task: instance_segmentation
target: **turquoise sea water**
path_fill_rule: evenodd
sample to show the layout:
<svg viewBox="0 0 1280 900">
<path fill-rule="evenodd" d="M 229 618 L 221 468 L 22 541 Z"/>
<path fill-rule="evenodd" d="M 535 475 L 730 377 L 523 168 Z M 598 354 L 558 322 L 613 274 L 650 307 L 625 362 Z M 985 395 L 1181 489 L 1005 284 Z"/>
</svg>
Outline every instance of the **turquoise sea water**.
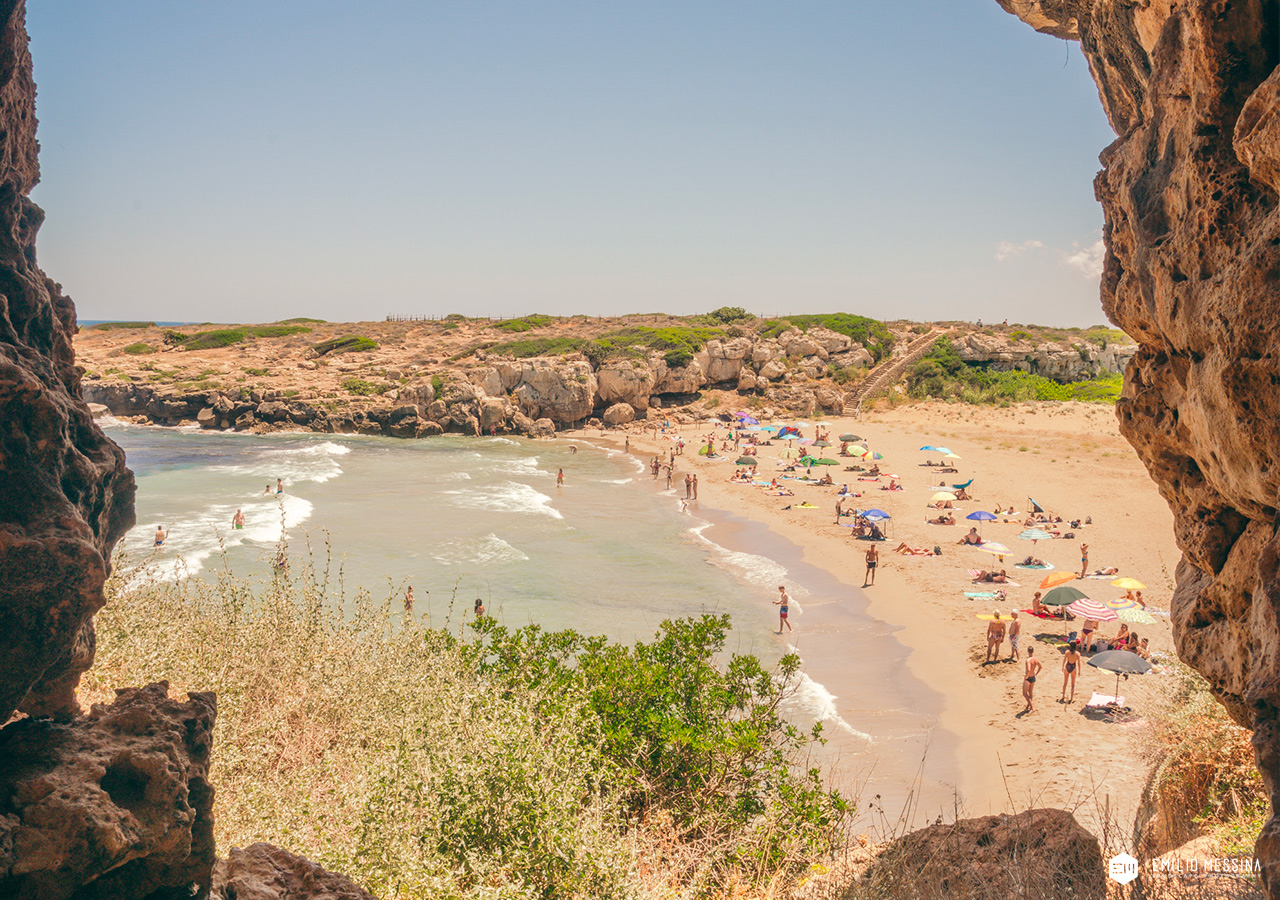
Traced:
<svg viewBox="0 0 1280 900">
<path fill-rule="evenodd" d="M 816 656 L 787 710 L 799 724 L 822 719 L 830 743 L 822 754 L 854 776 L 875 770 L 873 789 L 889 800 L 913 791 L 945 800 L 954 778 L 934 733 L 938 701 L 905 672 L 906 653 L 886 626 L 864 616 L 862 598 L 802 561 L 797 547 L 779 542 L 765 528 L 695 506 L 682 513 L 680 497 L 652 478 L 638 459 L 580 441 L 445 437 L 422 441 L 303 434 L 249 435 L 109 424 L 107 433 L 124 448 L 138 482 L 138 525 L 120 545 L 132 563 L 149 558 L 162 578 L 194 576 L 222 564 L 247 577 L 268 573 L 283 532 L 291 553 L 332 551 L 333 583 L 340 568 L 347 602 L 360 589 L 399 600 L 408 584 L 415 589 L 417 613 L 437 625 L 456 624 L 479 596 L 491 614 L 512 627 L 532 623 L 628 640 L 651 637 L 662 619 L 727 611 L 735 624 L 729 648 L 773 662 L 791 648 Z M 795 602 L 796 633 L 779 637 L 773 597 L 784 582 Z M 923 786 L 917 770 L 926 747 L 937 758 Z M 163 547 L 152 546 L 157 524 L 169 531 Z M 246 517 L 244 530 L 231 528 L 237 509 Z M 836 697 L 824 682 L 843 684 Z"/>
</svg>

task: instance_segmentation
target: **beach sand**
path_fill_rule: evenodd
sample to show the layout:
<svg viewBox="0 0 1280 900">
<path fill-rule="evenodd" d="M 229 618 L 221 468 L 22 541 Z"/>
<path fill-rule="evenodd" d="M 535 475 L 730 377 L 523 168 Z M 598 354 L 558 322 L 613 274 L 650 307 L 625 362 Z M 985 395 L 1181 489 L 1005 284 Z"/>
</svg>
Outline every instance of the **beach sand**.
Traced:
<svg viewBox="0 0 1280 900">
<path fill-rule="evenodd" d="M 1128 830 L 1150 767 L 1143 755 L 1141 714 L 1164 702 L 1167 674 L 1122 679 L 1119 691 L 1138 715 L 1123 724 L 1087 716 L 1081 711 L 1093 692 L 1115 693 L 1115 675 L 1082 665 L 1072 705 L 1060 704 L 1062 650 L 1046 641 L 1081 626 L 1023 616 L 1023 652 L 1032 645 L 1045 666 L 1037 682 L 1035 711 L 1023 716 L 1021 663 L 983 664 L 986 622 L 977 615 L 1025 609 L 1046 572 L 1017 569 L 1012 564 L 1031 553 L 1063 570 L 1080 572 L 1080 542 L 1089 543 L 1089 569 L 1110 565 L 1144 583 L 1148 607 L 1168 610 L 1177 559 L 1171 514 L 1135 454 L 1119 434 L 1112 407 L 1094 404 L 1021 404 L 1002 409 L 931 403 L 866 412 L 858 422 L 837 417 L 815 420 L 837 445 L 822 451 L 842 464 L 813 470 L 832 473 L 834 488 L 791 482 L 795 497 L 767 496 L 759 487 L 729 483 L 738 453 L 726 450 L 718 461 L 696 455 L 708 423 L 669 429 L 689 443 L 676 465 L 679 497 L 685 471 L 699 475 L 699 500 L 688 511 L 712 523 L 716 542 L 733 550 L 745 542 L 764 555 L 792 554 L 832 579 L 792 618 L 795 631 L 779 637 L 800 651 L 807 674 L 834 695 L 839 716 L 855 727 L 877 708 L 892 707 L 912 733 L 884 748 L 886 773 L 919 772 L 909 823 L 1049 806 L 1074 810 L 1084 825 L 1100 833 L 1106 818 Z M 867 542 L 852 539 L 851 529 L 834 524 L 836 493 L 842 481 L 864 494 L 847 505 L 883 509 L 892 515 L 875 585 L 863 588 Z M 838 434 L 856 432 L 883 456 L 881 471 L 899 475 L 902 492 L 881 491 L 882 482 L 861 482 L 843 466 L 871 464 L 838 456 Z M 1073 540 L 1025 541 L 1017 539 L 1031 499 L 1067 520 L 1092 516 Z M 956 543 L 972 524 L 963 516 L 999 504 L 1022 512 L 1015 523 L 984 522 L 981 534 L 1011 548 L 1002 565 L 991 555 Z M 973 502 L 957 502 L 956 526 L 926 525 L 928 499 L 940 481 L 962 483 L 973 477 Z M 642 460 L 669 453 L 674 441 L 653 429 L 663 421 L 660 409 L 630 428 L 631 451 Z M 1004 566 L 1016 582 L 1005 601 L 965 599 L 963 592 L 984 590 L 971 584 L 968 570 Z M 1132 625 L 1159 652 L 1173 652 L 1169 620 L 1157 614 L 1155 625 Z M 954 476 L 920 465 L 940 454 L 919 452 L 921 445 L 944 445 L 960 456 Z M 1106 579 L 1071 582 L 1099 601 L 1123 594 Z M 761 476 L 773 477 L 782 443 L 759 449 Z M 937 558 L 902 556 L 891 551 L 900 543 L 943 550 Z M 590 441 L 621 447 L 624 431 L 578 432 Z M 884 823 L 901 820 L 903 797 L 886 794 Z M 895 675 L 893 646 L 913 680 Z M 896 680 L 917 684 L 915 697 L 904 697 Z M 1107 622 L 1100 633 L 1114 636 L 1120 623 Z M 777 607 L 766 607 L 759 614 L 777 621 Z M 877 792 L 874 773 L 862 791 Z M 806 501 L 817 509 L 784 509 Z"/>
</svg>

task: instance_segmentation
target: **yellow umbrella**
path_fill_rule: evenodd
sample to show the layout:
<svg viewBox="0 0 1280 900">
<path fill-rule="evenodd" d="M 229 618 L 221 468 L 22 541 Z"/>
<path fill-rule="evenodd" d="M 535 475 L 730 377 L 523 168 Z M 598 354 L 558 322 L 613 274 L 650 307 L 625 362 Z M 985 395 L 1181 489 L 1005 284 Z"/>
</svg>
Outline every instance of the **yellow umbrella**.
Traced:
<svg viewBox="0 0 1280 900">
<path fill-rule="evenodd" d="M 801 453 L 798 449 L 792 448 L 787 448 L 778 453 L 778 458 L 785 459 L 793 459 L 801 457 Z"/>
<path fill-rule="evenodd" d="M 957 499 L 955 494 L 943 491 L 940 491 L 932 495 L 929 502 L 932 503 L 942 501 L 953 501 Z"/>
<path fill-rule="evenodd" d="M 1142 610 L 1135 608 L 1126 608 L 1118 611 L 1118 617 L 1120 621 L 1135 624 L 1141 624 L 1148 625 L 1155 624 L 1155 619 L 1149 614 Z"/>
<path fill-rule="evenodd" d="M 963 458 L 958 455 L 953 453 L 944 454 L 944 458 L 952 459 L 956 459 L 958 460 Z"/>
<path fill-rule="evenodd" d="M 1051 573 L 1040 584 L 1041 589 L 1047 590 L 1066 583 L 1076 578 L 1074 573 L 1062 570 Z"/>
<path fill-rule="evenodd" d="M 1121 577 L 1110 583 L 1113 586 L 1128 590 L 1143 590 L 1146 586 L 1142 583 L 1132 578 L 1126 577 Z"/>
</svg>

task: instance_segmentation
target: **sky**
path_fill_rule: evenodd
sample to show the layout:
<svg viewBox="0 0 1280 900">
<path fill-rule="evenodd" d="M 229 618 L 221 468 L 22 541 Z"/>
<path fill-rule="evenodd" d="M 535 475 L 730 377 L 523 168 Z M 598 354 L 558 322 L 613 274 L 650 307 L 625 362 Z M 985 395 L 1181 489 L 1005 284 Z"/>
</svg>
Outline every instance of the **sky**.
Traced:
<svg viewBox="0 0 1280 900">
<path fill-rule="evenodd" d="M 389 314 L 436 315 L 699 313 L 729 304 L 761 315 L 845 311 L 887 319 L 974 319 L 1085 327 L 1105 321 L 1098 298 L 1102 215 L 1091 189 L 1100 151 L 1114 139 L 1078 45 L 1036 33 L 988 0 L 902 0 L 525 2 L 365 0 L 359 3 L 126 0 L 108 4 L 39 0 L 27 10 L 35 69 L 43 180 L 32 197 L 48 214 L 36 245 L 40 264 L 76 300 L 81 318 L 238 322 L 309 316 L 338 321 L 377 320 Z"/>
</svg>

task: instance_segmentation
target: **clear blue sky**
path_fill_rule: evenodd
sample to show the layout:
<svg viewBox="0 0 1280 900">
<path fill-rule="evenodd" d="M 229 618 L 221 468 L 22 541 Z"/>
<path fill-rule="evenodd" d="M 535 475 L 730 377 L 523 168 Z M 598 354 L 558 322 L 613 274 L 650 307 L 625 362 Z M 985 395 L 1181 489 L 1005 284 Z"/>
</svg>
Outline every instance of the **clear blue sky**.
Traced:
<svg viewBox="0 0 1280 900">
<path fill-rule="evenodd" d="M 303 314 L 336 320 L 379 319 L 389 312 L 493 315 L 704 311 L 727 304 L 765 313 L 844 310 L 885 318 L 961 318 L 1085 325 L 1101 322 L 1096 259 L 1102 216 L 1091 189 L 1099 151 L 1113 139 L 1078 46 L 1037 34 L 988 0 L 609 2 L 188 2 L 129 0 L 109 4 L 40 0 L 27 9 L 37 79 L 43 176 L 34 198 L 49 215 L 38 242 L 39 263 L 76 299 L 81 317 L 264 322 Z"/>
</svg>

